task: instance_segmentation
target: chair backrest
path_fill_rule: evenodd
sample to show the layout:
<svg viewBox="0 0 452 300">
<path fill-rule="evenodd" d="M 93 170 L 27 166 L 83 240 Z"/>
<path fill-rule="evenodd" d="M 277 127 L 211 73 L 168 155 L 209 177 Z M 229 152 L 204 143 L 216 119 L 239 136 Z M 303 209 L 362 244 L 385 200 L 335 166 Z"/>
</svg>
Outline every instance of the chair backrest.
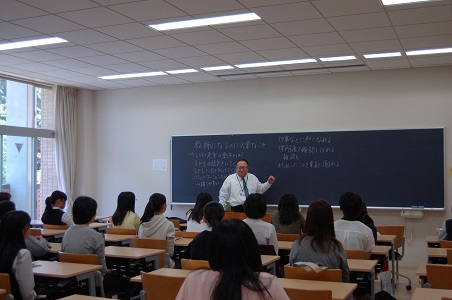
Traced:
<svg viewBox="0 0 452 300">
<path fill-rule="evenodd" d="M 271 213 L 266 213 L 264 217 L 263 217 L 260 219 L 266 222 L 271 223 L 271 219 L 272 215 Z"/>
<path fill-rule="evenodd" d="M 106 231 L 107 234 L 114 234 L 131 235 L 137 235 L 137 231 L 134 229 L 125 228 L 109 227 Z"/>
<path fill-rule="evenodd" d="M 452 297 L 441 297 L 441 300 L 452 300 Z"/>
<path fill-rule="evenodd" d="M 405 227 L 402 225 L 393 225 L 389 226 L 376 226 L 377 230 L 380 234 L 387 235 L 395 235 L 396 237 L 394 241 L 394 250 L 396 250 L 404 246 L 404 235 Z"/>
<path fill-rule="evenodd" d="M 188 238 L 192 238 L 196 237 L 199 233 L 200 232 L 192 232 L 180 231 L 176 231 L 175 234 L 176 237 Z"/>
<path fill-rule="evenodd" d="M 289 298 L 289 299 L 294 300 L 305 299 L 326 300 L 331 300 L 332 298 L 332 291 L 330 290 L 306 290 L 302 289 L 284 288 L 285 291 Z"/>
<path fill-rule="evenodd" d="M 447 263 L 451 265 L 452 265 L 452 249 L 447 249 Z"/>
<path fill-rule="evenodd" d="M 7 295 L 11 294 L 10 278 L 8 273 L 0 273 L 0 288 L 6 290 L 6 294 L 0 296 L 0 298 L 1 300 L 6 299 Z"/>
<path fill-rule="evenodd" d="M 300 234 L 289 234 L 277 233 L 277 240 L 280 241 L 295 241 L 301 238 Z"/>
<path fill-rule="evenodd" d="M 452 289 L 452 265 L 432 264 L 426 264 L 426 270 L 428 283 L 430 283 L 432 288 L 441 289 Z"/>
<path fill-rule="evenodd" d="M 176 229 L 180 229 L 180 220 L 174 219 L 169 219 L 169 221 L 170 221 L 174 224 L 174 228 Z"/>
<path fill-rule="evenodd" d="M 443 248 L 452 248 L 452 241 L 446 240 L 440 240 L 440 247 Z"/>
<path fill-rule="evenodd" d="M 365 251 L 363 250 L 350 250 L 346 249 L 345 251 L 348 259 L 360 259 L 362 260 L 367 259 L 367 255 Z"/>
<path fill-rule="evenodd" d="M 325 281 L 342 282 L 342 269 L 326 269 L 320 272 L 311 271 L 307 271 L 306 269 L 298 267 L 294 267 L 289 265 L 284 265 L 284 272 L 285 278 L 300 279 L 308 280 Z"/>
<path fill-rule="evenodd" d="M 197 260 L 185 259 L 181 259 L 181 269 L 189 270 L 206 269 L 210 269 L 210 265 L 208 261 L 206 260 Z"/>
<path fill-rule="evenodd" d="M 42 234 L 42 232 L 40 228 L 31 228 L 30 231 L 30 235 L 37 236 L 41 236 Z"/>
<path fill-rule="evenodd" d="M 87 264 L 92 264 L 96 265 L 100 263 L 98 263 L 98 258 L 96 254 L 84 254 L 72 253 L 60 252 L 58 253 L 59 257 L 59 261 L 62 262 L 74 263 Z"/>
<path fill-rule="evenodd" d="M 68 229 L 68 226 L 66 225 L 59 225 L 47 224 L 43 224 L 43 228 L 48 229 L 64 229 L 62 230 Z"/>
<path fill-rule="evenodd" d="M 141 274 L 143 290 L 145 291 L 146 297 L 147 300 L 174 300 L 176 297 L 186 277 L 176 277 L 159 275 L 153 274 L 153 272 L 146 273 L 142 272 Z"/>
<path fill-rule="evenodd" d="M 247 218 L 245 213 L 243 212 L 238 212 L 226 211 L 225 213 L 224 220 L 231 219 L 236 219 L 243 220 Z"/>
<path fill-rule="evenodd" d="M 168 241 L 159 239 L 143 238 L 134 238 L 132 239 L 131 240 L 131 247 L 139 248 L 158 249 L 164 250 L 167 251 L 167 242 Z M 165 264 L 164 253 L 160 254 L 159 255 L 159 265 L 161 269 Z"/>
</svg>

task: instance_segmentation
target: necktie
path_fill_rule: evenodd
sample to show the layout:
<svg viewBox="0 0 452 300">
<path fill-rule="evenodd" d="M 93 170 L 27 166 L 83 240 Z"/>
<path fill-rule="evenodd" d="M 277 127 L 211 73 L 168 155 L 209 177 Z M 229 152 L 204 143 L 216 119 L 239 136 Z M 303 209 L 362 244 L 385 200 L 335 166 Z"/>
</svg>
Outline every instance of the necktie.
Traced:
<svg viewBox="0 0 452 300">
<path fill-rule="evenodd" d="M 248 197 L 249 193 L 245 179 L 244 178 L 242 179 L 243 183 L 243 190 L 244 188 L 245 197 Z"/>
</svg>

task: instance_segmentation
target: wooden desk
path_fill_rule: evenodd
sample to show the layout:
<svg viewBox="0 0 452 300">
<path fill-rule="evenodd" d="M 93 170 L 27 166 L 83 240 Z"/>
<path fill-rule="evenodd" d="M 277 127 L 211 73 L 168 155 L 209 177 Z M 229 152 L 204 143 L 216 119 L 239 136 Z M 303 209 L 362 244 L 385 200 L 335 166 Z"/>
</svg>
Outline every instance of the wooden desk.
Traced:
<svg viewBox="0 0 452 300">
<path fill-rule="evenodd" d="M 426 264 L 427 263 L 421 263 L 418 267 L 416 271 L 416 275 L 419 276 L 421 288 L 427 281 Z"/>
<path fill-rule="evenodd" d="M 347 259 L 347 262 L 349 267 L 349 271 L 352 272 L 357 272 L 368 273 L 369 275 L 371 289 L 370 293 L 371 299 L 375 299 L 375 266 L 377 265 L 378 261 L 379 260 L 367 260 L 351 259 Z"/>
<path fill-rule="evenodd" d="M 75 294 L 62 298 L 59 299 L 62 300 L 93 300 L 106 299 L 104 298 L 91 296 Z"/>
<path fill-rule="evenodd" d="M 40 220 L 31 220 L 30 225 L 30 227 L 35 228 L 42 228 L 43 226 L 43 222 Z"/>
<path fill-rule="evenodd" d="M 268 268 L 266 269 L 270 269 L 270 273 L 274 275 L 276 275 L 276 260 L 277 262 L 280 258 L 280 256 L 266 255 L 261 255 L 261 259 L 263 267 L 264 266 Z"/>
<path fill-rule="evenodd" d="M 391 267 L 392 279 L 396 278 L 395 275 L 395 253 L 394 244 L 396 236 L 397 235 L 381 235 L 377 237 L 377 240 L 376 245 L 389 245 L 390 247 Z M 397 275 L 397 280 L 392 280 L 393 290 L 395 291 L 397 284 L 398 277 Z"/>
<path fill-rule="evenodd" d="M 59 254 L 57 253 L 61 251 L 61 245 L 62 245 L 61 243 L 57 243 L 51 242 L 52 243 L 48 243 L 50 244 L 52 248 L 49 249 L 49 253 L 57 254 Z"/>
<path fill-rule="evenodd" d="M 119 242 L 123 245 L 130 245 L 131 241 L 132 238 L 136 238 L 136 235 L 131 235 L 113 234 L 104 234 L 105 242 L 108 243 L 115 243 Z"/>
<path fill-rule="evenodd" d="M 105 247 L 105 255 L 107 259 L 109 258 L 123 264 L 128 265 L 130 270 L 130 263 L 137 260 L 144 260 L 145 266 L 149 262 L 153 262 L 154 266 L 154 269 L 159 269 L 159 255 L 166 252 L 164 250 L 158 249 L 138 248 L 132 247 L 110 246 Z"/>
<path fill-rule="evenodd" d="M 187 247 L 189 243 L 194 239 L 192 238 L 176 238 L 175 243 L 175 247 Z"/>
<path fill-rule="evenodd" d="M 48 261 L 35 261 L 33 264 L 33 272 L 34 276 L 57 278 L 64 279 L 74 277 L 79 281 L 81 280 L 88 279 L 89 292 L 91 296 L 96 296 L 94 273 L 99 270 L 103 267 L 99 265 L 82 264 L 72 263 L 52 262 Z"/>
<path fill-rule="evenodd" d="M 42 230 L 41 228 L 41 235 L 47 240 L 52 240 L 50 241 L 58 240 L 62 239 L 66 231 L 66 229 L 47 229 L 43 228 Z"/>
<path fill-rule="evenodd" d="M 278 241 L 278 249 L 281 250 L 288 250 L 290 251 L 293 244 L 293 241 Z"/>
<path fill-rule="evenodd" d="M 432 300 L 441 300 L 441 297 L 447 297 L 452 298 L 452 290 L 443 289 L 423 288 L 416 288 L 411 298 L 411 300 L 423 300 L 427 299 Z"/>
<path fill-rule="evenodd" d="M 95 219 L 96 222 L 109 222 L 110 216 L 96 216 Z"/>
<path fill-rule="evenodd" d="M 89 223 L 89 227 L 96 230 L 96 231 L 103 232 L 105 233 L 108 227 L 110 227 L 110 223 L 95 222 L 90 224 Z"/>
<path fill-rule="evenodd" d="M 426 238 L 427 247 L 438 248 L 440 248 L 440 243 L 437 235 L 427 235 Z"/>
<path fill-rule="evenodd" d="M 428 262 L 433 263 L 442 264 L 446 264 L 447 262 L 447 249 L 449 248 L 427 248 L 427 252 Z"/>
</svg>

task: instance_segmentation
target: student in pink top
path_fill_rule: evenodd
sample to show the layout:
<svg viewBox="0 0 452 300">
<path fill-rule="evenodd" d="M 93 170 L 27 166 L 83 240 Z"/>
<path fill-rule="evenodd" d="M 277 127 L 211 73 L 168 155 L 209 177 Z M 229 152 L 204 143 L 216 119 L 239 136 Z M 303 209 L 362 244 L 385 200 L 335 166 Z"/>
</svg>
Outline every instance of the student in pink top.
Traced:
<svg viewBox="0 0 452 300">
<path fill-rule="evenodd" d="M 197 270 L 190 273 L 185 280 L 175 300 L 195 299 L 202 300 L 273 300 L 287 300 L 289 299 L 282 287 L 277 281 L 276 277 L 268 273 L 262 272 L 262 264 L 257 241 L 250 227 L 243 221 L 236 219 L 232 219 L 223 221 L 214 228 L 212 234 L 209 247 L 209 263 L 212 270 Z"/>
</svg>

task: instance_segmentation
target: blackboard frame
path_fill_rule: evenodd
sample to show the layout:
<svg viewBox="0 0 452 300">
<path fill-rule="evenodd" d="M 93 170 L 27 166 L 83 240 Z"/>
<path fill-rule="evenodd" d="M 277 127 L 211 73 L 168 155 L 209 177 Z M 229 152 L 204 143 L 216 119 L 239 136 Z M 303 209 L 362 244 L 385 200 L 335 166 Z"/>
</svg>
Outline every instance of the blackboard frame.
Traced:
<svg viewBox="0 0 452 300">
<path fill-rule="evenodd" d="M 416 155 L 431 155 L 431 162 L 435 164 L 435 182 L 428 182 L 429 186 L 436 186 L 435 190 L 442 189 L 434 195 L 434 199 L 426 199 L 414 201 L 409 203 L 405 199 L 402 205 L 398 205 L 395 201 L 390 202 L 390 205 L 381 205 L 377 200 L 373 199 L 365 192 L 359 190 L 353 190 L 361 194 L 361 195 L 367 203 L 369 208 L 386 209 L 409 209 L 444 210 L 445 180 L 445 128 L 422 128 L 420 129 L 395 129 L 373 130 L 337 131 L 311 132 L 262 133 L 248 134 L 196 135 L 174 135 L 171 139 L 171 205 L 193 205 L 197 195 L 192 193 L 185 201 L 178 201 L 180 196 L 181 186 L 186 178 L 193 174 L 186 171 L 186 167 L 181 169 L 179 166 L 180 160 L 180 149 L 181 145 L 185 147 L 184 143 L 196 140 L 201 140 L 205 142 L 222 140 L 232 142 L 239 140 L 242 141 L 248 139 L 249 141 L 258 143 L 262 141 L 268 142 L 272 147 L 279 146 L 272 138 L 284 136 L 290 138 L 296 138 L 301 141 L 304 138 L 310 137 L 311 141 L 317 139 L 317 143 L 308 143 L 313 150 L 318 152 L 321 151 L 325 158 L 330 155 L 331 147 L 336 147 L 338 153 L 342 150 L 342 154 L 336 154 L 336 158 L 344 154 L 343 158 L 347 158 L 347 151 L 353 152 L 357 144 L 361 147 L 368 147 L 363 150 L 371 150 L 375 147 L 379 147 L 379 143 L 389 148 L 390 144 L 386 145 L 384 143 L 393 143 L 396 151 L 398 149 L 408 152 L 413 151 L 413 153 L 408 153 L 396 154 L 392 156 L 398 156 L 390 166 L 393 168 L 396 164 L 397 159 L 405 160 L 412 155 L 413 162 L 416 158 L 420 165 L 422 157 L 417 158 Z M 278 178 L 274 186 L 265 194 L 266 198 L 272 197 L 268 202 L 270 206 L 277 205 L 277 197 L 270 192 L 276 189 L 277 184 L 284 184 L 284 180 L 269 168 L 265 166 L 263 170 L 255 165 L 267 165 L 252 157 L 245 151 L 242 155 L 250 161 L 250 172 L 256 175 L 261 181 L 265 181 L 269 175 L 274 175 Z M 323 178 L 326 182 L 330 179 L 329 185 L 334 184 L 334 181 L 343 176 L 334 176 L 332 179 L 327 176 L 322 177 L 322 172 L 330 168 L 334 168 L 334 159 L 326 163 L 333 165 L 331 166 L 325 165 L 323 169 L 320 167 L 317 169 L 309 167 L 299 174 L 306 176 L 301 185 L 310 181 L 310 185 L 317 184 L 305 175 L 310 172 L 314 177 Z M 214 199 L 218 200 L 218 191 L 225 177 L 234 172 L 233 163 L 239 157 L 243 157 L 239 154 L 228 160 L 227 164 L 228 171 L 221 176 L 216 176 L 216 182 L 220 184 L 212 193 L 207 187 L 197 189 L 200 191 L 206 190 L 211 193 Z M 393 182 L 397 182 L 391 188 L 392 181 L 385 182 L 385 186 L 388 186 L 390 192 L 398 192 L 399 186 L 403 187 L 404 182 L 395 175 Z M 374 169 L 383 168 L 388 168 L 383 171 L 392 171 L 389 167 L 384 165 L 387 158 L 389 158 L 390 154 L 383 154 L 389 157 L 379 157 L 373 165 Z M 298 192 L 293 192 L 299 200 L 301 206 L 306 206 L 314 199 L 310 199 L 300 196 Z M 340 193 L 336 192 L 333 197 L 322 197 L 330 202 L 333 206 L 337 206 Z M 395 170 L 403 172 L 401 177 L 416 177 L 419 172 L 414 172 L 399 170 Z M 372 172 L 363 172 L 358 179 L 364 181 L 367 177 L 371 177 Z M 251 150 L 252 154 L 259 156 L 261 152 L 265 154 L 265 149 L 256 149 Z M 372 151 L 361 151 L 362 159 L 366 160 L 365 156 Z M 375 142 L 374 147 L 371 139 L 375 134 L 379 140 Z M 407 150 L 405 144 L 408 143 L 415 145 Z M 294 174 L 300 170 L 289 169 L 288 170 Z M 327 137 L 331 138 L 329 143 L 323 143 Z M 307 151 L 294 153 L 306 155 Z M 190 159 L 194 162 L 193 156 L 190 158 L 185 157 L 185 160 Z M 307 166 L 297 164 L 300 169 Z M 414 184 L 414 189 L 418 188 L 419 184 Z M 360 143 L 360 139 L 364 139 L 365 143 Z M 345 139 L 339 143 L 337 139 Z M 197 158 L 198 164 L 200 160 L 205 158 Z M 431 163 L 428 161 L 423 163 L 427 165 Z M 426 171 L 431 172 L 428 165 Z M 375 159 L 380 154 L 375 153 Z M 345 169 L 348 173 L 349 175 L 351 170 Z M 369 182 L 372 182 L 372 178 L 368 178 Z M 410 164 L 404 167 L 411 168 Z M 422 149 L 430 147 L 431 145 L 432 149 Z M 288 177 L 285 180 L 293 180 Z M 197 150 L 203 152 L 202 148 Z M 413 141 L 413 134 L 416 139 Z M 353 160 L 357 160 L 355 155 Z M 434 200 L 432 206 L 430 202 Z M 344 189 L 343 192 L 350 190 Z M 344 149 L 350 146 L 350 149 Z M 266 157 L 260 158 L 266 160 Z M 273 156 L 275 152 L 271 152 Z"/>
</svg>

